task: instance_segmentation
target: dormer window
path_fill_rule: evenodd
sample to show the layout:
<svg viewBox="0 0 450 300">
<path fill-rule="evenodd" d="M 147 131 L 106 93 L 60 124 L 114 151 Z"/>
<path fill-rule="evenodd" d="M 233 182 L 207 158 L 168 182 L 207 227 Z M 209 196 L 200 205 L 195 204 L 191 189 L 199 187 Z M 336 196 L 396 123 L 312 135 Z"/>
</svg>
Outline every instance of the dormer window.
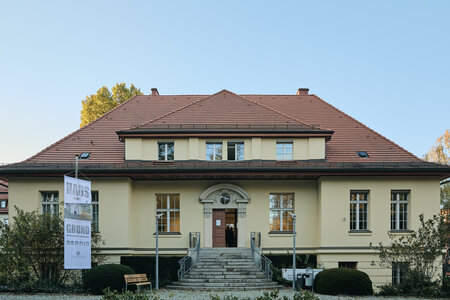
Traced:
<svg viewBox="0 0 450 300">
<path fill-rule="evenodd" d="M 357 151 L 357 155 L 361 158 L 369 158 L 369 156 L 367 152 L 365 151 Z"/>
<path fill-rule="evenodd" d="M 206 145 L 206 160 L 217 161 L 223 160 L 222 159 L 222 142 L 207 142 Z"/>
<path fill-rule="evenodd" d="M 159 142 L 158 145 L 158 160 L 161 161 L 170 161 L 174 160 L 174 143 L 172 142 Z"/>
<path fill-rule="evenodd" d="M 228 160 L 231 161 L 237 161 L 244 160 L 244 143 L 242 142 L 228 142 L 227 145 Z"/>
<path fill-rule="evenodd" d="M 293 158 L 293 142 L 291 141 L 279 141 L 278 143 L 277 141 L 276 148 L 277 160 L 292 160 Z"/>
</svg>

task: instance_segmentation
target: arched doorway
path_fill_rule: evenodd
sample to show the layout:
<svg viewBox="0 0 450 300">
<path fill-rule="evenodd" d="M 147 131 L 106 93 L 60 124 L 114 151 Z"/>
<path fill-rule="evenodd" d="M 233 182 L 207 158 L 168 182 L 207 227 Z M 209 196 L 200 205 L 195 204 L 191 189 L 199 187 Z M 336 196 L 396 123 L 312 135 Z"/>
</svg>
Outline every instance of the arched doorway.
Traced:
<svg viewBox="0 0 450 300">
<path fill-rule="evenodd" d="M 235 222 L 237 234 L 237 247 L 245 247 L 246 239 L 246 232 L 245 228 L 246 220 L 246 206 L 250 199 L 249 195 L 241 188 L 235 185 L 223 183 L 212 186 L 205 190 L 200 196 L 200 201 L 204 206 L 204 247 L 223 247 L 228 243 L 222 243 L 225 239 L 226 220 L 227 212 L 231 215 L 234 210 L 236 218 Z"/>
</svg>

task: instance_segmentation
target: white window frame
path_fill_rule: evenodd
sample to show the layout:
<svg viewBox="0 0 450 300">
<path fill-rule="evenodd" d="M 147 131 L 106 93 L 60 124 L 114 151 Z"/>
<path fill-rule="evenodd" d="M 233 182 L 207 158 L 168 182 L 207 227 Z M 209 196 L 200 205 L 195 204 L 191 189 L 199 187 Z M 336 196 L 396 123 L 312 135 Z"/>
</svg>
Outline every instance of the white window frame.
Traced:
<svg viewBox="0 0 450 300">
<path fill-rule="evenodd" d="M 233 145 L 234 145 L 234 157 L 233 161 L 241 161 L 241 159 L 238 159 L 237 155 L 236 146 L 237 145 L 242 145 L 242 160 L 244 160 L 244 142 L 240 141 L 231 141 L 227 142 L 227 157 L 228 155 L 228 146 Z M 223 149 L 222 150 L 223 152 Z M 228 160 L 228 157 L 227 158 Z"/>
<path fill-rule="evenodd" d="M 97 232 L 99 232 L 99 192 L 97 191 L 91 191 L 92 197 L 91 208 L 92 206 L 92 231 Z M 94 215 L 96 214 L 96 220 L 94 216 Z"/>
<path fill-rule="evenodd" d="M 279 211 L 280 213 L 280 230 L 278 231 L 288 231 L 283 228 L 285 223 L 284 220 L 283 214 L 285 211 L 289 212 L 294 213 L 295 203 L 295 194 L 293 193 L 270 193 L 270 194 L 269 198 L 271 195 L 279 195 L 280 197 L 280 201 L 281 207 L 277 208 L 273 208 L 269 207 L 269 211 L 271 211 L 269 213 L 273 211 Z M 293 201 L 292 205 L 293 207 L 292 208 L 284 207 L 284 203 L 283 198 L 286 195 L 292 195 Z M 269 218 L 269 226 L 271 225 L 270 220 L 270 215 Z M 269 199 L 269 205 L 270 207 L 270 197 Z"/>
<path fill-rule="evenodd" d="M 170 229 L 170 217 L 171 213 L 176 212 L 180 213 L 179 214 L 179 216 L 181 219 L 180 208 L 176 209 L 177 208 L 170 208 L 170 196 L 177 196 L 179 197 L 179 201 L 178 203 L 180 206 L 180 194 L 156 194 L 156 197 L 161 196 L 165 196 L 166 198 L 167 203 L 166 207 L 169 207 L 165 209 L 159 209 L 157 206 L 156 213 L 157 214 L 163 213 L 166 214 L 167 212 L 167 218 L 166 231 L 157 231 L 159 232 L 163 232 L 163 233 L 167 232 L 171 232 Z M 181 222 L 180 224 L 180 232 L 181 230 Z M 157 201 L 156 200 L 156 205 L 158 205 Z M 155 229 L 158 230 L 159 230 L 159 228 Z"/>
<path fill-rule="evenodd" d="M 223 143 L 221 142 L 206 142 L 206 160 L 210 161 L 219 161 L 223 160 Z M 213 153 L 212 160 L 208 158 L 208 145 L 212 145 L 213 147 L 212 146 Z M 219 145 L 221 149 L 220 158 L 221 159 L 216 159 L 216 155 L 217 151 L 216 151 L 219 147 Z"/>
<path fill-rule="evenodd" d="M 293 142 L 291 141 L 277 141 L 276 146 L 276 159 L 279 160 L 293 160 Z M 291 149 L 291 150 L 290 154 L 286 153 L 286 146 L 289 145 Z M 278 151 L 278 145 L 282 145 L 282 153 L 279 154 Z"/>
<path fill-rule="evenodd" d="M 44 213 L 48 213 L 49 212 L 51 215 L 59 215 L 59 191 L 41 191 L 41 212 Z M 44 210 L 44 205 L 49 205 L 49 211 L 47 212 L 45 211 Z M 50 195 L 50 200 L 46 201 L 46 195 Z M 57 199 L 55 202 L 55 198 Z"/>
<path fill-rule="evenodd" d="M 395 228 L 392 228 L 392 219 L 390 219 L 391 224 L 390 226 L 391 230 L 408 230 L 409 226 L 409 207 L 410 191 L 404 190 L 392 190 L 391 193 L 391 199 L 390 203 L 391 205 L 391 209 L 390 211 L 392 215 L 392 205 L 395 205 Z M 406 208 L 403 212 L 405 213 L 406 219 L 407 220 L 401 221 L 405 223 L 405 224 L 404 228 L 400 229 L 400 204 L 406 204 Z M 399 200 L 399 195 L 402 194 L 406 194 L 406 200 Z M 395 195 L 395 199 L 392 199 L 392 195 Z"/>
<path fill-rule="evenodd" d="M 171 160 L 168 159 L 168 146 L 169 144 L 173 145 L 173 157 L 175 153 L 174 144 L 174 142 L 158 142 L 158 160 L 161 161 L 170 161 L 174 160 L 174 158 Z M 164 145 L 164 159 L 162 160 L 160 160 L 160 152 L 159 154 L 160 149 L 160 145 Z"/>
<path fill-rule="evenodd" d="M 355 204 L 356 208 L 356 221 L 355 228 L 352 229 L 352 221 L 351 217 L 350 218 L 350 230 L 353 231 L 367 231 L 369 226 L 368 227 L 369 217 L 368 213 L 369 207 L 369 200 L 368 202 L 369 195 L 369 191 L 358 191 L 354 190 L 356 191 L 350 191 L 350 204 Z M 366 228 L 360 228 L 360 221 L 361 213 L 365 211 L 360 210 L 360 204 L 366 204 L 365 207 L 366 208 L 365 212 L 366 220 L 365 219 Z M 352 200 L 352 194 L 356 194 L 356 200 Z M 360 199 L 361 194 L 364 194 L 366 199 Z M 350 209 L 350 217 L 352 212 L 351 207 Z"/>
</svg>

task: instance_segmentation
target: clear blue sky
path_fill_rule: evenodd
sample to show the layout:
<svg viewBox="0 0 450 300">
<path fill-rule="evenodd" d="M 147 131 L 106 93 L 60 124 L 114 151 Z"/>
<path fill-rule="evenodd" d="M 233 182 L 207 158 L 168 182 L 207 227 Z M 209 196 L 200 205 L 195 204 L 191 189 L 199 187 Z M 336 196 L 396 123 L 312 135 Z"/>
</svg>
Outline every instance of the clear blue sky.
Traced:
<svg viewBox="0 0 450 300">
<path fill-rule="evenodd" d="M 268 94 L 294 94 L 299 87 L 309 87 L 310 91 L 417 155 L 421 157 L 450 126 L 450 1 L 415 1 L 411 0 L 381 1 L 200 1 L 0 1 L 0 163 L 17 162 L 27 158 L 78 128 L 82 99 L 104 85 L 110 87 L 118 82 L 133 83 L 147 93 L 156 86 L 162 94 L 210 94 L 225 88 L 237 93 Z"/>
</svg>

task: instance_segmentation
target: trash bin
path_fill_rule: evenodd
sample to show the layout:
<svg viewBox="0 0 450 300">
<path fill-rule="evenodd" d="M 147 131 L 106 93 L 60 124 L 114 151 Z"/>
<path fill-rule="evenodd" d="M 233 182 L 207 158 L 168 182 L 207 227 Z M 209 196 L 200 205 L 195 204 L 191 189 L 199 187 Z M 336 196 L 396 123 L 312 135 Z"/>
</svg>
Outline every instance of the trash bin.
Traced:
<svg viewBox="0 0 450 300">
<path fill-rule="evenodd" d="M 310 284 L 308 287 L 307 283 L 309 283 L 310 279 L 310 274 L 297 274 L 297 285 L 302 289 L 309 289 L 311 288 Z"/>
</svg>

